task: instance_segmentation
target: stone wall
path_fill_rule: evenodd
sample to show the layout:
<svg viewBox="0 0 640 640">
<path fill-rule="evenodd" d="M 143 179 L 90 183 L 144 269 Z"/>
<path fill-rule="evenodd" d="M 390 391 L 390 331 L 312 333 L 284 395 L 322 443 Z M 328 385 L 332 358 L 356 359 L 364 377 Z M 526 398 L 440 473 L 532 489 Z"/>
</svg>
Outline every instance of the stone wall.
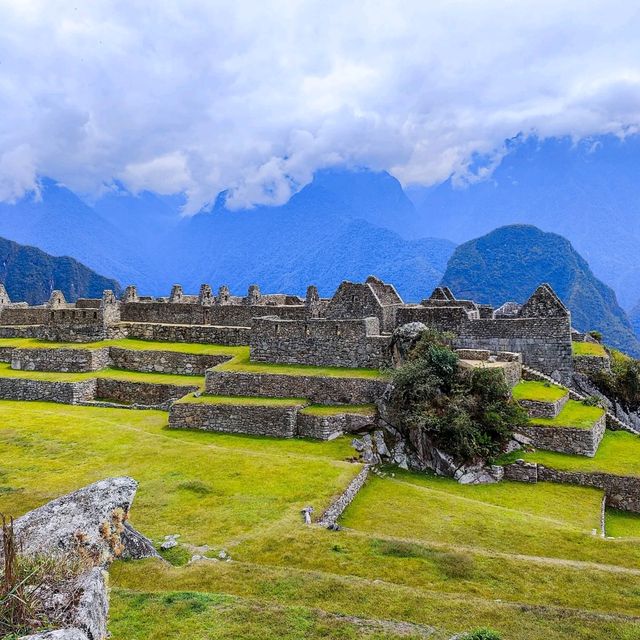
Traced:
<svg viewBox="0 0 640 640">
<path fill-rule="evenodd" d="M 54 342 L 94 342 L 104 340 L 107 336 L 107 329 L 101 320 L 96 322 L 82 323 L 68 322 L 70 323 L 50 323 L 43 326 L 42 335 L 43 339 Z"/>
<path fill-rule="evenodd" d="M 0 378 L 0 398 L 11 400 L 48 401 L 66 404 L 75 404 L 93 399 L 96 391 L 96 379 L 73 382 L 58 382 L 16 378 Z"/>
<path fill-rule="evenodd" d="M 390 363 L 390 336 L 380 336 L 380 326 L 377 318 L 368 318 L 357 320 L 340 320 L 310 319 L 302 322 L 284 320 L 272 317 L 255 318 L 252 323 L 250 338 L 251 361 L 263 362 L 325 366 L 380 368 Z"/>
<path fill-rule="evenodd" d="M 274 315 L 288 319 L 304 319 L 307 314 L 306 307 L 302 304 L 296 305 L 236 304 L 207 306 L 199 304 L 164 302 L 131 302 L 121 304 L 121 320 L 127 322 L 169 324 L 235 326 L 246 327 L 250 326 L 252 318 L 267 315 Z"/>
<path fill-rule="evenodd" d="M 0 325 L 0 338 L 42 338 L 44 334 L 44 327 L 41 325 L 5 325 L 7 326 Z"/>
<path fill-rule="evenodd" d="M 207 369 L 229 360 L 232 356 L 182 353 L 171 351 L 157 351 L 133 350 L 115 347 L 110 347 L 109 349 L 112 366 L 116 368 L 144 372 L 151 372 L 168 373 L 182 375 L 204 375 Z"/>
<path fill-rule="evenodd" d="M 155 384 L 143 382 L 126 381 L 103 378 L 98 378 L 93 399 L 106 400 L 127 405 L 139 405 L 168 408 L 169 403 L 198 390 L 198 385 L 189 386 L 166 384 Z"/>
<path fill-rule="evenodd" d="M 295 437 L 296 433 L 296 419 L 297 411 L 302 405 L 283 406 L 239 405 L 204 403 L 191 403 L 183 401 L 172 405 L 169 414 L 169 428 L 179 428 L 198 429 L 209 431 L 237 433 L 285 438 Z"/>
<path fill-rule="evenodd" d="M 150 323 L 138 323 L 126 322 L 109 327 L 107 338 L 112 339 L 130 338 L 153 341 L 184 342 L 216 344 L 231 346 L 241 346 L 249 344 L 250 336 L 250 326 L 232 326 L 178 325 Z"/>
<path fill-rule="evenodd" d="M 345 433 L 354 432 L 369 426 L 375 425 L 377 421 L 377 416 L 373 415 L 364 415 L 356 413 L 349 413 L 347 407 L 343 413 L 327 416 L 323 416 L 304 413 L 304 410 L 298 413 L 297 418 L 297 435 L 300 437 L 328 440 Z"/>
<path fill-rule="evenodd" d="M 573 363 L 574 371 L 589 376 L 602 372 L 611 372 L 609 356 L 575 356 L 573 359 Z"/>
<path fill-rule="evenodd" d="M 39 348 L 13 349 L 11 357 L 11 368 L 15 370 L 65 372 L 87 372 L 101 370 L 109 365 L 109 347 L 95 349 L 47 348 Z"/>
<path fill-rule="evenodd" d="M 0 313 L 0 325 L 40 325 L 45 323 L 47 318 L 48 309 L 44 307 L 13 306 L 3 308 Z"/>
<path fill-rule="evenodd" d="M 530 417 L 537 418 L 548 418 L 552 419 L 556 417 L 570 398 L 568 391 L 563 397 L 553 402 L 545 402 L 530 400 L 519 400 L 518 403 L 525 409 L 526 409 Z"/>
<path fill-rule="evenodd" d="M 421 322 L 428 327 L 441 331 L 448 331 L 457 334 L 461 332 L 463 325 L 469 322 L 468 313 L 462 306 L 448 307 L 428 307 L 420 305 L 398 307 L 395 313 L 396 323 L 396 327 L 413 322 Z M 469 345 L 473 348 L 476 345 Z"/>
<path fill-rule="evenodd" d="M 370 469 L 370 465 L 365 465 L 362 469 L 349 484 L 343 493 L 338 496 L 327 509 L 323 514 L 319 520 L 319 524 L 326 527 L 334 527 L 338 519 L 354 499 L 366 482 Z"/>
<path fill-rule="evenodd" d="M 373 403 L 382 396 L 388 384 L 385 380 L 365 378 L 356 378 L 305 376 L 278 374 L 266 374 L 232 371 L 219 371 L 214 369 L 206 372 L 206 392 L 215 395 L 226 395 L 266 397 L 296 397 L 305 398 L 313 403 L 326 404 L 364 404 Z"/>
<path fill-rule="evenodd" d="M 530 482 L 546 481 L 592 487 L 603 489 L 607 497 L 607 504 L 619 509 L 636 513 L 640 513 L 640 477 L 624 476 L 595 472 L 573 472 L 557 470 L 535 463 L 526 463 L 521 460 L 504 467 L 505 473 L 504 478 L 509 480 Z"/>
<path fill-rule="evenodd" d="M 12 354 L 15 348 L 13 347 L 0 347 L 0 362 L 6 362 L 10 363 L 11 362 Z"/>
<path fill-rule="evenodd" d="M 559 427 L 540 426 L 534 424 L 518 427 L 518 431 L 531 440 L 531 444 L 536 448 L 546 450 L 592 457 L 596 454 L 598 447 L 604 435 L 606 424 L 606 419 L 604 413 L 591 429 L 580 429 L 563 426 Z"/>
</svg>

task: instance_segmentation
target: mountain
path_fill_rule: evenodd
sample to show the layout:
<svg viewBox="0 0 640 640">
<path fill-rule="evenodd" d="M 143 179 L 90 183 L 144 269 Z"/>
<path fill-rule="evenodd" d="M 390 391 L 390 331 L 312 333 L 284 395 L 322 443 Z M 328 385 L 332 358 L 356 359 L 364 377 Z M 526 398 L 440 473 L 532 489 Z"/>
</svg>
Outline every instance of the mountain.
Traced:
<svg viewBox="0 0 640 640">
<path fill-rule="evenodd" d="M 640 343 L 634 334 L 628 318 L 618 304 L 613 290 L 595 277 L 587 263 L 565 238 L 553 233 L 546 233 L 535 227 L 527 225 L 513 225 L 500 228 L 457 247 L 449 261 L 441 283 L 452 290 L 456 296 L 494 305 L 499 305 L 510 300 L 523 303 L 541 282 L 549 283 L 571 312 L 573 326 L 582 331 L 597 329 L 602 332 L 605 342 L 636 356 L 640 355 Z"/>
<path fill-rule="evenodd" d="M 413 301 L 424 297 L 439 281 L 454 247 L 450 241 L 431 238 L 405 240 L 399 234 L 376 225 L 388 211 L 388 220 L 398 219 L 396 226 L 400 229 L 416 213 L 397 181 L 388 174 L 360 171 L 353 173 L 355 189 L 348 188 L 349 180 L 344 171 L 325 171 L 282 206 L 230 211 L 224 206 L 224 197 L 219 197 L 213 208 L 183 221 L 171 234 L 171 244 L 164 253 L 174 280 L 194 291 L 201 282 L 229 285 L 233 291 L 242 292 L 252 283 L 258 283 L 265 290 L 303 294 L 307 285 L 314 282 L 322 295 L 331 295 L 342 279 L 360 280 L 373 273 L 394 283 L 403 297 Z"/>
<path fill-rule="evenodd" d="M 0 203 L 0 235 L 23 244 L 33 245 L 53 255 L 67 255 L 72 256 L 96 271 L 125 282 L 136 282 L 144 286 L 153 286 L 153 275 L 144 254 L 135 241 L 135 236 L 115 227 L 100 216 L 68 188 L 44 177 L 40 182 L 40 193 L 29 193 L 16 203 Z M 153 227 L 148 230 L 148 234 L 153 235 Z"/>
<path fill-rule="evenodd" d="M 25 301 L 31 304 L 40 304 L 48 300 L 53 290 L 61 290 L 68 301 L 74 301 L 79 297 L 101 297 L 104 289 L 112 289 L 118 296 L 121 287 L 117 281 L 103 277 L 71 257 L 54 257 L 34 247 L 21 245 L 0 237 L 0 281 L 4 284 L 11 299 L 15 302 Z"/>
<path fill-rule="evenodd" d="M 507 153 L 490 178 L 459 188 L 450 180 L 431 188 L 411 188 L 406 191 L 417 209 L 420 228 L 418 232 L 462 242 L 481 235 L 499 226 L 516 223 L 532 224 L 546 231 L 558 233 L 567 238 L 589 263 L 596 276 L 613 287 L 622 306 L 629 310 L 640 298 L 640 141 L 640 135 L 632 135 L 623 140 L 608 135 L 576 143 L 569 139 L 555 139 L 517 138 L 507 143 Z"/>
</svg>

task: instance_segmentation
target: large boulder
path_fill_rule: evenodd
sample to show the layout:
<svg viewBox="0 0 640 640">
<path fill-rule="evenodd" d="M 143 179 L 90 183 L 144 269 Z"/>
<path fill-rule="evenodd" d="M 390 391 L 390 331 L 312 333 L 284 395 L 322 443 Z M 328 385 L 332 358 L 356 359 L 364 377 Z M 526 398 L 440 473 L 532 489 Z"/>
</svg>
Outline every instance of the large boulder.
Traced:
<svg viewBox="0 0 640 640">
<path fill-rule="evenodd" d="M 426 325 L 420 322 L 412 322 L 403 325 L 395 329 L 392 335 L 391 344 L 391 349 L 392 363 L 394 367 L 399 367 L 405 362 L 409 353 L 419 339 L 421 334 L 427 329 Z"/>
</svg>

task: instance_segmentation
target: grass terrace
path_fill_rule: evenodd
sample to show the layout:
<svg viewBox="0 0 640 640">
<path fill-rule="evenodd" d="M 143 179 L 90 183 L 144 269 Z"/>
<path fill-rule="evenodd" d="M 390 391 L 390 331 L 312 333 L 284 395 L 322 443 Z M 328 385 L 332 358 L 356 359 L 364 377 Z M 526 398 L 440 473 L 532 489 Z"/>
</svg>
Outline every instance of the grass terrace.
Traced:
<svg viewBox="0 0 640 640">
<path fill-rule="evenodd" d="M 306 365 L 296 365 L 250 362 L 249 349 L 230 360 L 215 367 L 214 371 L 230 371 L 263 374 L 274 374 L 304 376 L 337 377 L 379 379 L 389 379 L 387 375 L 376 369 L 335 367 L 321 367 Z"/>
<path fill-rule="evenodd" d="M 235 396 L 225 396 L 205 394 L 197 396 L 190 394 L 176 401 L 180 403 L 199 404 L 210 404 L 227 405 L 250 406 L 303 406 L 308 404 L 308 400 L 301 398 L 286 398 Z"/>
<path fill-rule="evenodd" d="M 249 346 L 231 346 L 211 344 L 167 342 L 132 339 L 108 340 L 86 343 L 61 343 L 29 338 L 0 338 L 0 347 L 29 348 L 47 348 L 58 349 L 62 348 L 75 349 L 92 349 L 108 347 L 115 347 L 132 350 L 151 351 L 167 351 L 183 353 L 206 355 L 227 355 L 234 357 L 246 354 L 248 356 Z"/>
<path fill-rule="evenodd" d="M 583 342 L 572 342 L 572 351 L 573 355 L 578 357 L 585 356 L 607 357 L 607 353 L 603 346 L 597 343 Z"/>
<path fill-rule="evenodd" d="M 637 538 L 640 543 L 640 514 L 632 513 L 612 508 L 607 508 L 606 513 L 606 521 L 605 525 L 606 531 L 606 535 L 617 538 L 622 537 L 626 537 Z"/>
<path fill-rule="evenodd" d="M 338 405 L 325 405 L 313 404 L 304 408 L 300 413 L 308 415 L 321 416 L 333 416 L 347 413 L 351 414 L 366 415 L 374 416 L 377 410 L 376 405 L 372 404 L 346 405 L 342 404 Z"/>
<path fill-rule="evenodd" d="M 532 452 L 517 451 L 499 458 L 498 464 L 507 464 L 521 458 L 529 462 L 537 462 L 552 468 L 568 471 L 603 472 L 623 476 L 640 476 L 640 437 L 627 432 L 606 430 L 597 452 L 593 458 L 583 456 L 539 450 Z"/>
<path fill-rule="evenodd" d="M 531 418 L 530 422 L 536 426 L 560 428 L 567 427 L 578 429 L 590 429 L 603 416 L 604 412 L 603 408 L 584 405 L 582 402 L 569 400 L 555 418 Z"/>
<path fill-rule="evenodd" d="M 528 400 L 540 402 L 554 403 L 564 397 L 568 393 L 567 388 L 555 386 L 541 381 L 529 381 L 521 380 L 512 390 L 512 395 L 515 400 Z"/>
<path fill-rule="evenodd" d="M 9 363 L 0 363 L 0 377 L 37 380 L 52 382 L 77 382 L 97 378 L 103 378 L 133 382 L 142 382 L 154 384 L 167 384 L 183 386 L 191 386 L 196 385 L 204 389 L 204 376 L 195 376 L 159 373 L 150 373 L 108 368 L 92 372 L 73 373 L 40 371 L 15 370 L 11 368 Z"/>
<path fill-rule="evenodd" d="M 222 548 L 233 558 L 230 562 L 201 561 L 178 567 L 156 560 L 115 562 L 110 568 L 111 610 L 109 626 L 113 640 L 311 639 L 448 640 L 452 635 L 482 626 L 494 628 L 506 640 L 633 640 L 640 637 L 640 545 L 635 539 L 603 540 L 597 534 L 602 493 L 594 489 L 546 483 L 534 485 L 506 482 L 483 486 L 462 486 L 451 480 L 387 468 L 387 478 L 372 477 L 345 513 L 341 532 L 303 526 L 299 509 L 312 504 L 318 516 L 362 467 L 344 461 L 354 454 L 347 437 L 329 441 L 281 439 L 168 429 L 165 412 L 57 405 L 52 403 L 0 401 L 0 511 L 18 515 L 100 478 L 128 474 L 141 483 L 131 511 L 132 524 L 157 543 L 167 534 L 180 534 L 178 551 L 169 559 L 178 565 L 195 553 L 215 558 Z M 627 455 L 640 461 L 637 449 Z M 619 452 L 630 442 L 621 441 Z"/>
</svg>

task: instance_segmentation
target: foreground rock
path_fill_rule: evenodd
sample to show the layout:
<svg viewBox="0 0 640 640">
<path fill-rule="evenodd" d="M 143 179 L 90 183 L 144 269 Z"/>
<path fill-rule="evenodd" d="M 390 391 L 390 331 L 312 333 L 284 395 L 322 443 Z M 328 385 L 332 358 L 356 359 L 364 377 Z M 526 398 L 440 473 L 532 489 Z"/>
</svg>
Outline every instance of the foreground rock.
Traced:
<svg viewBox="0 0 640 640">
<path fill-rule="evenodd" d="M 40 588 L 39 595 L 42 608 L 50 620 L 56 620 L 64 629 L 26 636 L 32 640 L 100 640 L 107 636 L 108 596 L 106 567 L 116 557 L 133 558 L 159 557 L 151 542 L 126 522 L 138 483 L 130 477 L 118 477 L 100 481 L 50 502 L 26 514 L 14 522 L 14 531 L 20 555 L 30 557 L 51 557 L 62 566 L 69 566 L 69 575 L 57 584 Z"/>
</svg>

